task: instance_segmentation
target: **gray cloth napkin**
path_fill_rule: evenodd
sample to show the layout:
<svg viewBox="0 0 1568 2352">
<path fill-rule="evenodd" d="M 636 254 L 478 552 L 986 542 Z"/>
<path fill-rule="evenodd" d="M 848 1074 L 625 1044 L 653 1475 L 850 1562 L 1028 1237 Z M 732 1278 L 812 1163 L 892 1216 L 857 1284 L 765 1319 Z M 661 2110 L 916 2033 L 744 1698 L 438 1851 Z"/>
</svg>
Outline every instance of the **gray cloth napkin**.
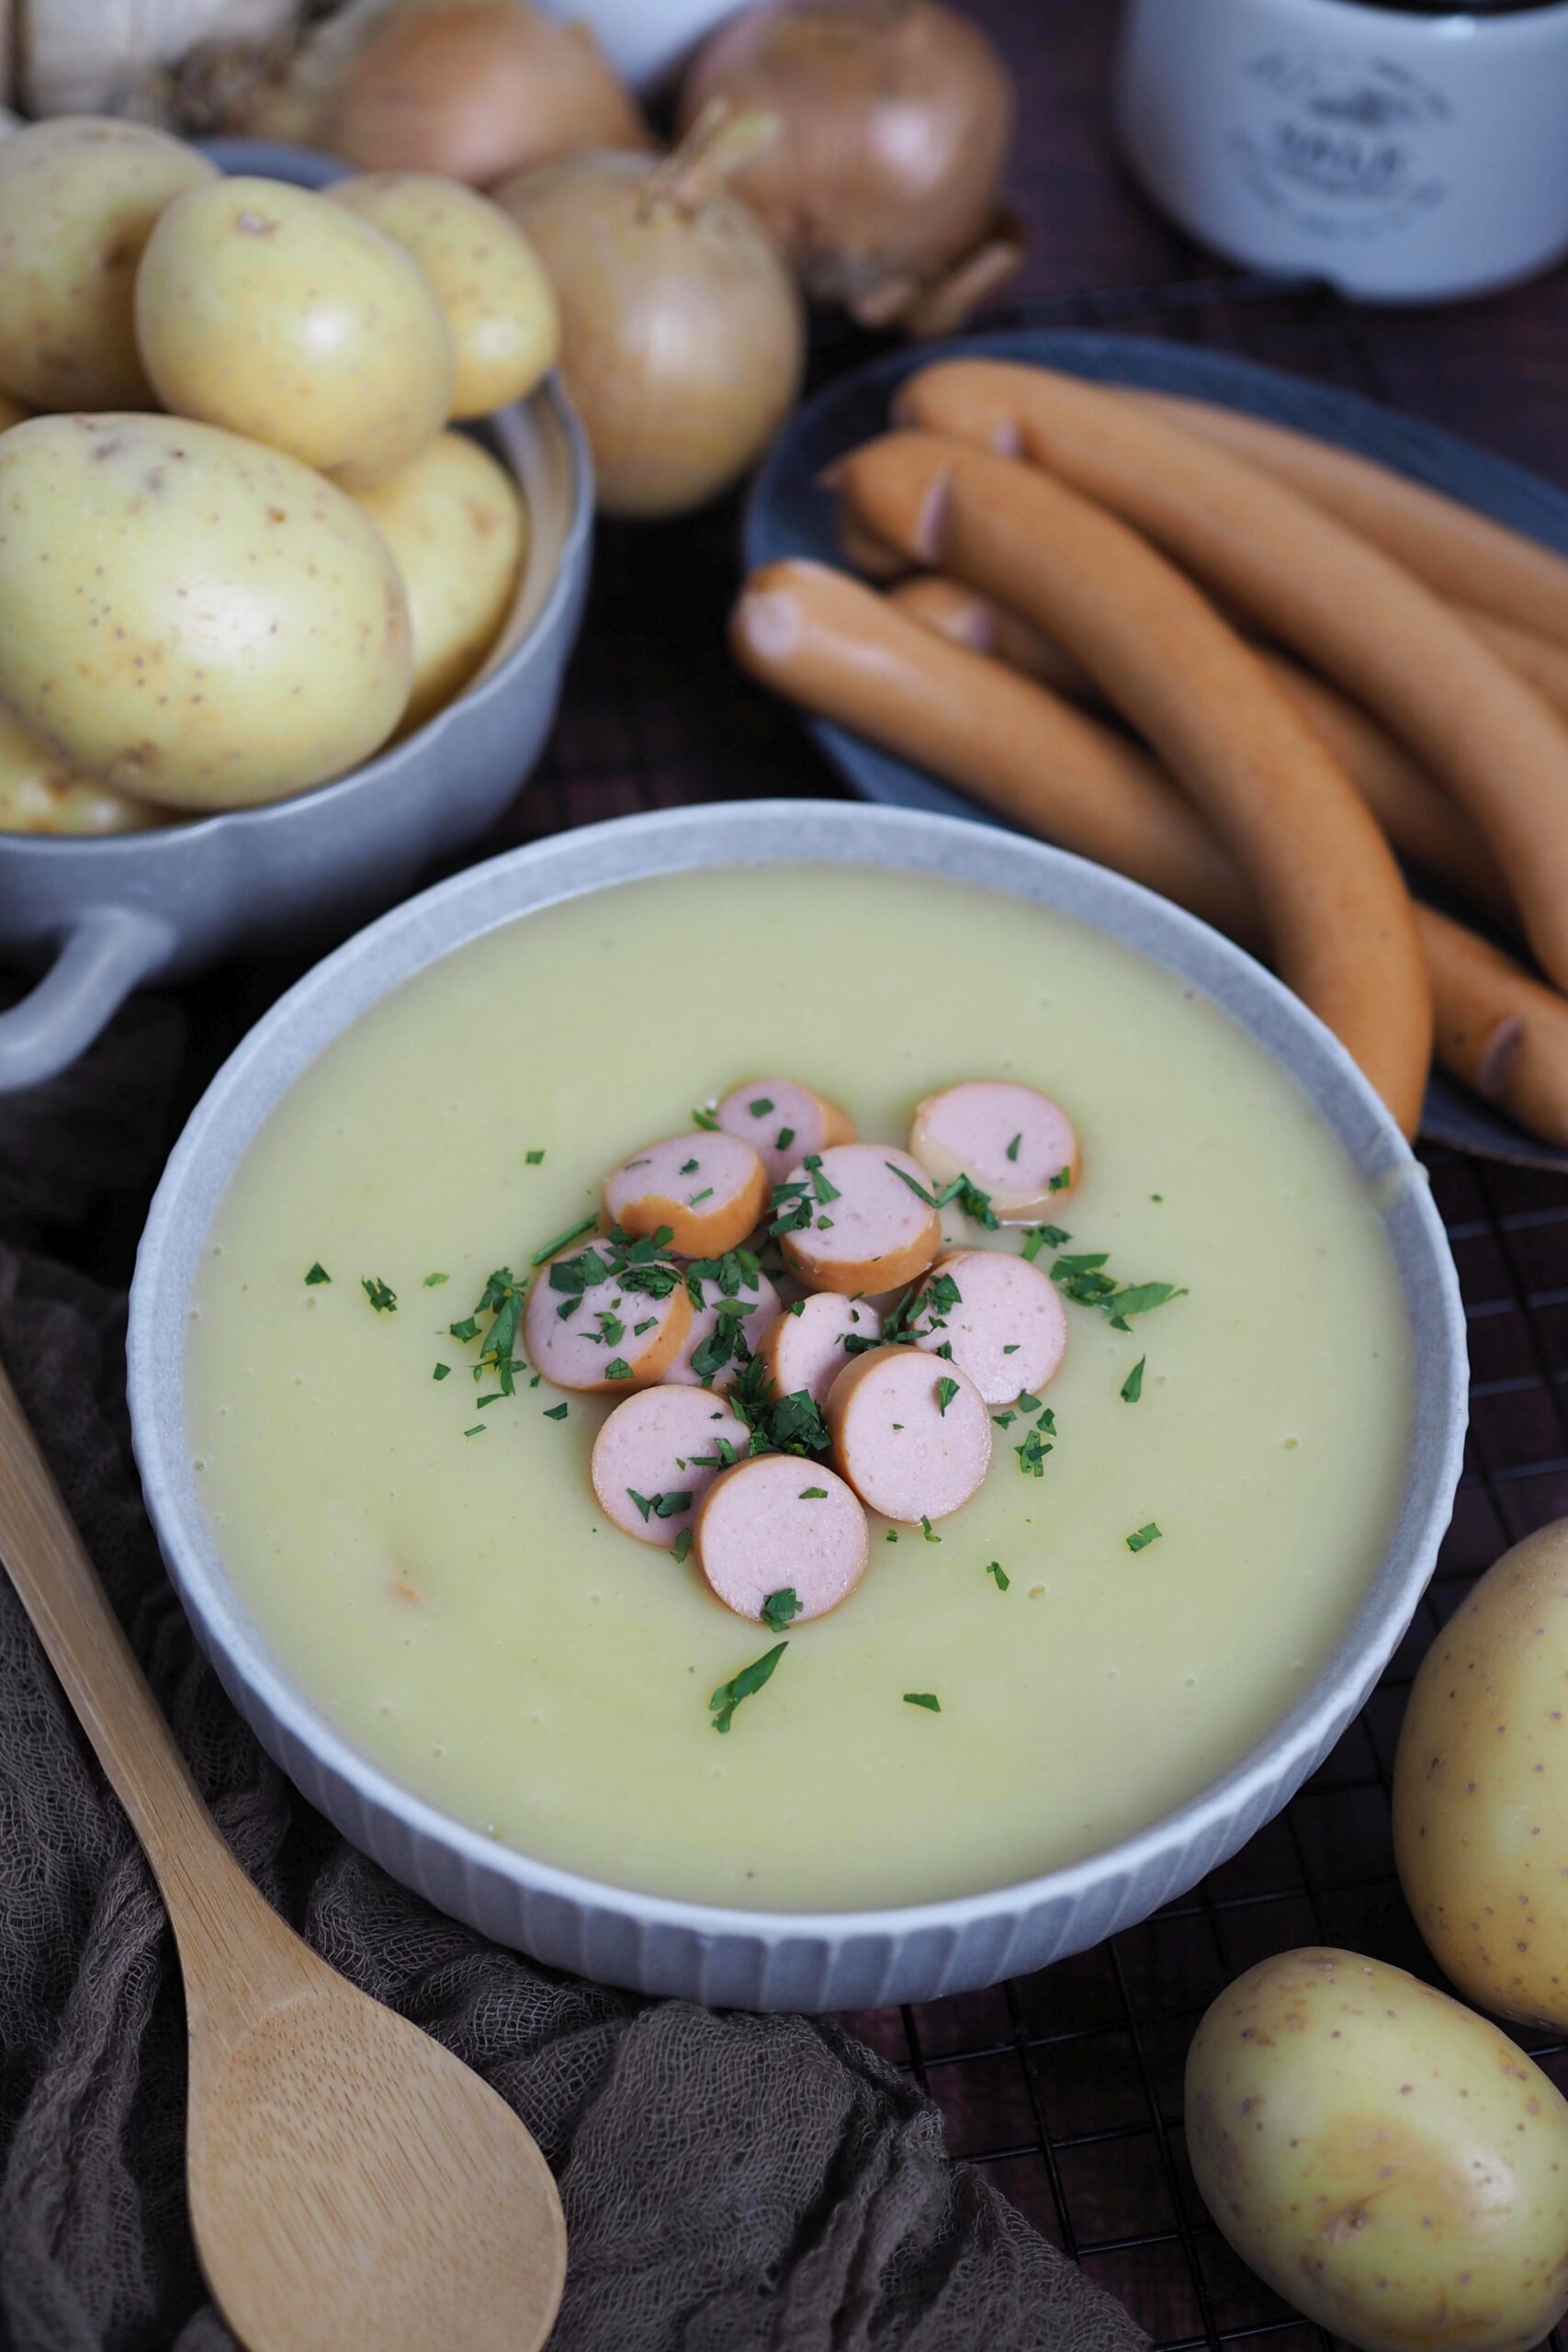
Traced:
<svg viewBox="0 0 1568 2352">
<path fill-rule="evenodd" d="M 184 1039 L 174 1007 L 138 1005 L 78 1070 L 29 1096 L 0 1102 L 0 1351 L 152 1685 L 230 1844 L 269 1898 L 336 1967 L 452 2048 L 513 2105 L 540 2141 L 561 2183 L 570 2236 L 570 2277 L 553 2352 L 1133 2352 L 1146 2341 L 1123 2311 L 1039 2236 L 975 2170 L 945 2161 L 938 2110 L 910 2084 L 832 2023 L 642 2000 L 551 1973 L 439 1915 L 356 1852 L 296 1797 L 232 1710 L 192 1642 L 141 1508 L 123 1404 L 124 1296 L 88 1272 L 139 1216 L 173 1120 Z M 184 2016 L 171 1939 L 145 1862 L 71 1716 L 8 1582 L 0 1577 L 0 2331 L 18 2352 L 218 2352 L 234 2341 L 207 2299 L 187 2232 L 183 2187 Z"/>
</svg>

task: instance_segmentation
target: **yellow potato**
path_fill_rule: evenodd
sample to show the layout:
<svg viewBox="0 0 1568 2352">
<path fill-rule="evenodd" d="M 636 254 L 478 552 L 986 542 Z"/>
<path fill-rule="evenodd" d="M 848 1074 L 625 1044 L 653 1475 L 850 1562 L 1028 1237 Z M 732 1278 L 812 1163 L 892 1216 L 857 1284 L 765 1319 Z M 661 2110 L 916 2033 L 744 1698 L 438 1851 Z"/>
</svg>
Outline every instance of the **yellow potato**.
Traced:
<svg viewBox="0 0 1568 2352">
<path fill-rule="evenodd" d="M 370 486 L 409 464 L 447 420 L 454 377 L 452 342 L 434 288 L 412 256 L 367 220 L 308 191 L 263 178 L 237 176 L 193 191 L 168 208 L 149 241 L 136 283 L 136 332 L 146 371 L 164 406 L 275 447 L 354 488 Z"/>
<path fill-rule="evenodd" d="M 176 196 L 219 177 L 212 164 L 174 137 L 140 124 L 89 117 L 62 117 L 27 127 L 0 141 L 0 387 L 35 407 L 103 409 L 152 405 L 132 329 L 137 264 L 161 214 Z"/>
<path fill-rule="evenodd" d="M 496 204 L 472 189 L 435 174 L 388 171 L 341 181 L 326 191 L 332 199 L 369 220 L 411 253 L 428 276 L 446 315 L 456 352 L 457 376 L 450 413 L 457 419 L 479 417 L 526 396 L 555 363 L 559 345 L 559 314 L 548 277 L 522 232 Z"/>
<path fill-rule="evenodd" d="M 58 753 L 0 713 L 0 832 L 71 835 L 100 835 L 143 829 L 160 821 L 156 812 L 98 783 L 74 775 Z"/>
<path fill-rule="evenodd" d="M 1466 1996 L 1504 2015 L 1568 2031 L 1568 1521 L 1559 1521 L 1511 1549 L 1482 1577 L 1432 1645 L 1416 1676 L 1402 1729 L 1393 1781 L 1393 1826 L 1399 1874 L 1416 1925 L 1444 1971 Z"/>
<path fill-rule="evenodd" d="M 219 808 L 285 797 L 352 768 L 390 734 L 402 712 L 412 671 L 405 595 L 385 543 L 347 495 L 290 458 L 217 429 L 159 414 L 34 418 L 0 437 L 0 703 L 23 727 L 56 744 L 73 767 L 138 798 L 174 808 Z"/>
<path fill-rule="evenodd" d="M 1213 2218 L 1236 2252 L 1292 2304 L 1366 2352 L 1527 2352 L 1568 2308 L 1568 2101 L 1499 2029 L 1397 1968 L 1346 1951 L 1308 1948 L 1267 1960 L 1240 1977 L 1211 2005 L 1190 2046 L 1186 2075 L 1186 2141 L 1198 2186 Z"/>
<path fill-rule="evenodd" d="M 519 493 L 500 465 L 466 435 L 446 432 L 399 476 L 373 490 L 355 493 L 356 502 L 380 530 L 402 578 L 410 611 L 414 668 L 403 732 L 421 725 L 457 694 L 479 667 L 504 622 L 520 574 L 527 537 L 526 516 Z"/>
</svg>

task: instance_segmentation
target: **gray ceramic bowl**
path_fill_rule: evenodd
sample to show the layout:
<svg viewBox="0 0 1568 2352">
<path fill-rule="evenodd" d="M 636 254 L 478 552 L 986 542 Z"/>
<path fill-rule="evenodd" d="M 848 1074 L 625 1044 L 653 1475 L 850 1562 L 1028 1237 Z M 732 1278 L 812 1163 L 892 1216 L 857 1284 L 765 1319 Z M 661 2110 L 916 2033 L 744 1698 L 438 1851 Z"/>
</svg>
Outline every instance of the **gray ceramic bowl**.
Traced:
<svg viewBox="0 0 1568 2352">
<path fill-rule="evenodd" d="M 419 731 L 343 778 L 292 799 L 134 834 L 91 839 L 0 834 L 0 956 L 45 976 L 17 1006 L 0 1014 L 0 1093 L 36 1083 L 65 1067 L 95 1038 L 133 987 L 190 974 L 227 954 L 310 945 L 344 933 L 401 895 L 438 856 L 481 833 L 510 802 L 538 758 L 557 712 L 563 671 L 578 630 L 590 577 L 592 471 L 584 435 L 553 379 L 525 402 L 488 418 L 481 435 L 523 486 L 532 516 L 529 554 L 509 620 L 478 682 Z M 342 167 L 287 151 L 232 147 L 215 153 L 231 169 L 256 169 L 316 187 Z"/>
<path fill-rule="evenodd" d="M 175 1585 L 224 1686 L 268 1750 L 316 1806 L 392 1873 L 457 1917 L 555 1965 L 639 1990 L 754 2007 L 838 2008 L 935 1997 L 1043 1965 L 1141 1919 L 1229 1856 L 1287 1802 L 1357 1713 L 1404 1631 L 1431 1572 L 1460 1467 L 1467 1397 L 1464 1328 L 1455 1273 L 1422 1170 L 1338 1042 L 1264 969 L 1200 922 L 1116 875 L 1040 844 L 945 817 L 833 805 L 756 803 L 631 818 L 540 842 L 459 875 L 397 910 L 326 959 L 272 1010 L 235 1051 L 192 1116 L 153 1202 L 132 1285 L 129 1350 L 131 1426 L 146 1498 Z M 1247 1758 L 1197 1796 L 1136 1836 L 1061 1871 L 977 1896 L 897 1910 L 813 1916 L 727 1910 L 630 1893 L 545 1865 L 449 1819 L 359 1754 L 299 1691 L 248 1619 L 204 1519 L 186 1442 L 182 1364 L 194 1283 L 214 1213 L 254 1136 L 292 1084 L 332 1040 L 416 972 L 478 935 L 551 904 L 659 873 L 749 865 L 806 861 L 942 874 L 1067 913 L 1134 947 L 1215 1001 L 1294 1078 L 1383 1204 L 1419 1373 L 1418 1407 L 1396 1526 L 1351 1627 L 1318 1681 Z"/>
</svg>

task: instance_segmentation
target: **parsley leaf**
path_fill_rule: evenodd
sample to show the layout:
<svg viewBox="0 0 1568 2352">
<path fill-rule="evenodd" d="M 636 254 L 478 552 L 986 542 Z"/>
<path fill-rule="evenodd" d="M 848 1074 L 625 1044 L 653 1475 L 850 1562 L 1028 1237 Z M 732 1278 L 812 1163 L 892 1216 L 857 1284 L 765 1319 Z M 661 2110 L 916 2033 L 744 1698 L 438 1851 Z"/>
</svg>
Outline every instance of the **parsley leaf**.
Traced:
<svg viewBox="0 0 1568 2352">
<path fill-rule="evenodd" d="M 450 1278 L 446 1272 L 436 1272 L 426 1275 L 423 1279 L 423 1287 L 432 1288 L 445 1284 Z"/>
<path fill-rule="evenodd" d="M 728 1734 L 736 1709 L 742 1702 L 761 1690 L 772 1676 L 788 1645 L 787 1642 L 782 1642 L 715 1690 L 708 1703 L 714 1720 L 713 1728 L 722 1734 Z"/>
<path fill-rule="evenodd" d="M 1033 1262 L 1044 1249 L 1058 1250 L 1072 1238 L 1068 1231 L 1054 1225 L 1046 1224 L 1031 1229 L 1024 1242 L 1022 1255 L 1027 1261 Z"/>
<path fill-rule="evenodd" d="M 720 1124 L 713 1112 L 700 1107 L 694 1107 L 692 1111 L 691 1115 L 694 1126 L 705 1131 L 717 1131 Z"/>
<path fill-rule="evenodd" d="M 1010 1579 L 998 1562 L 993 1561 L 987 1565 L 985 1572 L 992 1577 L 999 1590 L 1004 1591 L 1010 1589 Z"/>
<path fill-rule="evenodd" d="M 672 1557 L 676 1564 L 682 1564 L 690 1554 L 694 1540 L 693 1529 L 689 1525 L 678 1532 L 672 1549 Z"/>
<path fill-rule="evenodd" d="M 818 1487 L 810 1487 L 800 1491 L 797 1499 L 828 1499 L 828 1491 Z"/>
<path fill-rule="evenodd" d="M 1120 1394 L 1122 1400 L 1130 1403 L 1138 1401 L 1141 1396 L 1144 1372 L 1147 1357 L 1140 1357 L 1121 1387 Z"/>
<path fill-rule="evenodd" d="M 1022 1137 L 1021 1130 L 1013 1137 L 1006 1148 L 1006 1157 L 1010 1162 L 1017 1163 Z"/>
<path fill-rule="evenodd" d="M 1160 1538 L 1162 1533 L 1156 1523 L 1150 1521 L 1126 1538 L 1126 1547 L 1132 1553 L 1136 1554 Z"/>
<path fill-rule="evenodd" d="M 920 1519 L 923 1539 L 929 1544 L 940 1544 L 942 1539 L 935 1532 L 929 1516 L 922 1514 Z"/>
<path fill-rule="evenodd" d="M 903 1694 L 904 1702 L 934 1713 L 942 1712 L 939 1700 L 935 1694 L 907 1692 Z"/>
<path fill-rule="evenodd" d="M 543 1265 L 559 1250 L 584 1235 L 594 1230 L 598 1223 L 597 1212 L 592 1212 L 579 1220 L 572 1226 L 531 1255 L 529 1261 L 530 1267 L 536 1269 Z"/>
<path fill-rule="evenodd" d="M 556 1421 L 563 1420 L 568 1417 L 569 1408 L 567 1401 L 563 1401 L 557 1406 L 544 1409 L 544 1417 Z"/>
<path fill-rule="evenodd" d="M 794 1588 L 784 1588 L 767 1596 L 763 1603 L 761 1613 L 762 1621 L 771 1631 L 783 1632 L 790 1622 L 800 1612 L 801 1604 Z"/>
<path fill-rule="evenodd" d="M 944 1417 L 949 1404 L 958 1392 L 958 1382 L 951 1377 L 943 1376 L 936 1383 L 936 1393 L 940 1415 Z"/>
<path fill-rule="evenodd" d="M 615 1382 L 629 1381 L 633 1376 L 632 1369 L 623 1358 L 615 1357 L 604 1368 L 604 1377 L 606 1381 Z"/>
<path fill-rule="evenodd" d="M 449 1364 L 439 1361 L 434 1367 L 433 1374 L 434 1381 L 441 1381 L 449 1376 L 451 1368 Z"/>
<path fill-rule="evenodd" d="M 331 1283 L 332 1277 L 319 1261 L 315 1261 L 303 1277 L 305 1284 L 311 1286 Z"/>
<path fill-rule="evenodd" d="M 750 1102 L 749 1105 L 750 1114 L 755 1118 L 765 1116 L 775 1108 L 773 1102 L 768 1098 L 759 1098 Z"/>
<path fill-rule="evenodd" d="M 373 1308 L 378 1313 L 395 1311 L 397 1307 L 397 1296 L 394 1291 L 378 1277 L 362 1278 L 361 1284 Z"/>
<path fill-rule="evenodd" d="M 543 1163 L 547 1155 L 543 1148 L 527 1149 L 525 1153 L 525 1163 L 530 1166 L 536 1166 Z"/>
<path fill-rule="evenodd" d="M 1019 1459 L 1021 1473 L 1038 1477 L 1043 1476 L 1044 1459 L 1055 1449 L 1037 1428 L 1029 1432 L 1024 1442 L 1013 1449 Z"/>
</svg>

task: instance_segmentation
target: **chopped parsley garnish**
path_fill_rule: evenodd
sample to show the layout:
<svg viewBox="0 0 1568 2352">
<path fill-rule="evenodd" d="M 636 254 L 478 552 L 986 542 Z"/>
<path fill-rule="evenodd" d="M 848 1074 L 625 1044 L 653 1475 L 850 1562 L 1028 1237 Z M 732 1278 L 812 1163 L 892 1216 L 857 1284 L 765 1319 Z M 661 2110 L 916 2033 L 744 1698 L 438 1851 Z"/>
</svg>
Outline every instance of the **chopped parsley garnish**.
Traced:
<svg viewBox="0 0 1568 2352">
<path fill-rule="evenodd" d="M 378 1277 L 362 1278 L 361 1284 L 373 1308 L 378 1313 L 396 1311 L 397 1296 L 394 1291 Z"/>
<path fill-rule="evenodd" d="M 936 1395 L 940 1415 L 944 1417 L 949 1404 L 958 1392 L 958 1382 L 948 1375 L 939 1378 L 936 1386 Z"/>
<path fill-rule="evenodd" d="M 303 1278 L 305 1284 L 311 1286 L 331 1283 L 332 1277 L 319 1261 L 315 1261 L 310 1268 Z"/>
<path fill-rule="evenodd" d="M 1022 1391 L 1017 1400 L 1019 1408 L 1025 1412 L 1036 1412 L 1041 1409 L 1042 1401 L 1038 1396 L 1027 1391 Z"/>
<path fill-rule="evenodd" d="M 1127 1331 L 1129 1316 L 1149 1312 L 1176 1297 L 1187 1295 L 1186 1290 L 1166 1282 L 1121 1284 L 1104 1270 L 1108 1261 L 1108 1252 L 1090 1252 L 1057 1258 L 1051 1268 L 1051 1278 L 1071 1302 L 1105 1312 L 1112 1329 Z"/>
<path fill-rule="evenodd" d="M 955 1201 L 964 1214 L 992 1230 L 999 1230 L 999 1222 L 990 1205 L 990 1196 L 979 1188 L 965 1174 L 955 1178 L 939 1193 L 934 1194 L 891 1160 L 884 1164 L 929 1206 L 939 1212 Z"/>
<path fill-rule="evenodd" d="M 1037 1428 L 1028 1433 L 1024 1442 L 1014 1449 L 1023 1474 L 1039 1477 L 1043 1476 L 1044 1459 L 1055 1448 Z"/>
<path fill-rule="evenodd" d="M 1021 1343 L 1005 1343 L 1001 1351 L 1004 1355 L 1018 1351 Z"/>
<path fill-rule="evenodd" d="M 1158 1204 L 1163 1204 L 1163 1195 L 1159 1193 L 1156 1193 L 1149 1196 L 1151 1202 Z"/>
<path fill-rule="evenodd" d="M 784 1588 L 767 1596 L 762 1605 L 761 1619 L 770 1631 L 782 1632 L 799 1612 L 802 1605 L 794 1588 Z"/>
<path fill-rule="evenodd" d="M 478 1336 L 479 1327 L 476 1317 L 471 1316 L 448 1326 L 449 1335 L 459 1341 L 468 1342 Z"/>
<path fill-rule="evenodd" d="M 1120 1390 L 1121 1400 L 1130 1403 L 1137 1402 L 1141 1396 L 1146 1357 L 1141 1357 L 1127 1376 Z"/>
<path fill-rule="evenodd" d="M 1050 1193 L 1055 1193 L 1067 1188 L 1071 1181 L 1071 1170 L 1066 1166 L 1053 1174 L 1049 1182 L 1048 1189 Z"/>
<path fill-rule="evenodd" d="M 1152 1521 L 1126 1538 L 1127 1550 L 1135 1555 L 1161 1537 L 1162 1532 Z"/>
<path fill-rule="evenodd" d="M 676 1564 L 682 1564 L 690 1554 L 694 1540 L 694 1530 L 689 1525 L 678 1532 L 672 1549 L 672 1557 Z"/>
<path fill-rule="evenodd" d="M 479 1363 L 493 1371 L 505 1396 L 514 1394 L 514 1371 L 522 1367 L 513 1352 L 518 1339 L 525 1293 L 525 1282 L 520 1283 L 506 1266 L 491 1272 L 470 1322 L 487 1312 L 493 1317 L 479 1351 Z"/>
<path fill-rule="evenodd" d="M 1017 1412 L 1010 1408 L 1004 1412 L 991 1415 L 994 1424 L 1005 1430 L 1018 1418 Z"/>
<path fill-rule="evenodd" d="M 920 1519 L 923 1539 L 929 1544 L 940 1544 L 942 1540 L 935 1532 L 929 1517 L 923 1513 Z"/>
<path fill-rule="evenodd" d="M 528 1149 L 525 1153 L 525 1163 L 530 1166 L 536 1166 L 543 1163 L 547 1155 L 543 1148 Z"/>
<path fill-rule="evenodd" d="M 474 1425 L 464 1430 L 464 1434 L 466 1438 L 484 1432 L 488 1425 L 481 1422 L 480 1424 Z"/>
<path fill-rule="evenodd" d="M 759 1098 L 750 1102 L 749 1105 L 750 1114 L 755 1118 L 765 1116 L 775 1108 L 773 1102 L 768 1098 Z"/>
<path fill-rule="evenodd" d="M 939 1206 L 938 1199 L 919 1182 L 892 1161 L 885 1161 L 885 1165 L 913 1193 L 929 1206 L 934 1209 Z"/>
<path fill-rule="evenodd" d="M 897 1530 L 889 1529 L 886 1532 L 885 1540 L 888 1543 L 895 1544 L 898 1541 L 898 1534 Z"/>
<path fill-rule="evenodd" d="M 610 1310 L 601 1311 L 597 1318 L 600 1325 L 599 1343 L 617 1347 L 626 1335 L 626 1326 L 624 1321 Z"/>
<path fill-rule="evenodd" d="M 1017 1163 L 1022 1137 L 1021 1130 L 1013 1137 L 1006 1148 L 1006 1157 L 1010 1162 Z"/>
<path fill-rule="evenodd" d="M 423 1279 L 423 1287 L 432 1288 L 445 1284 L 450 1278 L 446 1272 L 435 1272 L 426 1275 Z"/>
<path fill-rule="evenodd" d="M 712 1111 L 699 1107 L 694 1107 L 691 1114 L 694 1126 L 706 1131 L 718 1131 L 719 1122 Z"/>
<path fill-rule="evenodd" d="M 1005 1591 L 1010 1588 L 1010 1578 L 998 1561 L 987 1563 L 985 1573 L 992 1577 L 999 1590 Z"/>
<path fill-rule="evenodd" d="M 828 1491 L 818 1487 L 811 1487 L 800 1491 L 797 1499 L 828 1499 Z"/>
<path fill-rule="evenodd" d="M 687 1204 L 689 1207 L 694 1207 L 713 1195 L 716 1188 L 710 1185 L 690 1198 Z"/>
<path fill-rule="evenodd" d="M 529 1261 L 530 1267 L 537 1268 L 543 1265 L 559 1250 L 595 1228 L 598 1222 L 597 1213 L 593 1212 L 578 1220 L 573 1226 L 558 1235 L 531 1256 Z"/>
<path fill-rule="evenodd" d="M 649 1317 L 633 1326 L 634 1336 L 640 1336 L 655 1327 L 658 1318 L 654 1317 Z"/>
<path fill-rule="evenodd" d="M 1067 1230 L 1047 1224 L 1031 1229 L 1024 1242 L 1022 1255 L 1027 1261 L 1033 1262 L 1043 1249 L 1058 1250 L 1073 1238 Z"/>
<path fill-rule="evenodd" d="M 690 1510 L 694 1498 L 691 1490 L 671 1490 L 653 1498 L 653 1507 L 656 1517 L 668 1519 Z"/>
<path fill-rule="evenodd" d="M 772 1205 L 773 1216 L 767 1229 L 771 1236 L 777 1237 L 808 1227 L 812 1221 L 813 1210 L 806 1183 L 799 1180 L 786 1180 L 773 1186 Z"/>
<path fill-rule="evenodd" d="M 716 1689 L 709 1700 L 709 1710 L 714 1718 L 713 1728 L 721 1734 L 728 1734 L 736 1709 L 742 1702 L 761 1690 L 772 1676 L 789 1644 L 782 1642 Z"/>
<path fill-rule="evenodd" d="M 795 1138 L 795 1130 L 786 1126 L 781 1129 L 775 1140 L 775 1148 L 781 1150 L 787 1149 Z"/>
<path fill-rule="evenodd" d="M 1053 1437 L 1057 1433 L 1054 1409 L 1048 1408 L 1041 1412 L 1037 1426 Z"/>
<path fill-rule="evenodd" d="M 934 1713 L 942 1712 L 939 1700 L 935 1694 L 926 1693 L 906 1692 L 903 1696 L 904 1702 Z"/>
<path fill-rule="evenodd" d="M 804 1164 L 809 1175 L 816 1201 L 818 1205 L 826 1205 L 841 1197 L 840 1192 L 822 1172 L 820 1154 L 807 1156 Z M 829 1221 L 820 1220 L 824 1225 Z"/>
<path fill-rule="evenodd" d="M 494 1403 L 502 1400 L 501 1392 L 495 1392 L 476 1398 L 477 1408 L 483 1410 Z"/>
<path fill-rule="evenodd" d="M 544 1417 L 556 1421 L 564 1420 L 568 1416 L 569 1408 L 568 1402 L 564 1401 L 553 1408 L 544 1408 Z"/>
<path fill-rule="evenodd" d="M 804 1312 L 806 1302 L 804 1297 L 792 1302 L 784 1311 L 794 1317 L 799 1317 Z"/>
<path fill-rule="evenodd" d="M 604 1378 L 608 1381 L 617 1382 L 630 1380 L 633 1376 L 632 1369 L 623 1358 L 615 1357 L 604 1368 Z"/>
<path fill-rule="evenodd" d="M 434 1380 L 441 1381 L 449 1376 L 451 1366 L 444 1362 L 438 1362 L 434 1366 L 433 1375 Z"/>
<path fill-rule="evenodd" d="M 685 1174 L 695 1172 L 699 1166 L 699 1160 L 694 1157 L 682 1163 L 679 1172 Z"/>
</svg>

